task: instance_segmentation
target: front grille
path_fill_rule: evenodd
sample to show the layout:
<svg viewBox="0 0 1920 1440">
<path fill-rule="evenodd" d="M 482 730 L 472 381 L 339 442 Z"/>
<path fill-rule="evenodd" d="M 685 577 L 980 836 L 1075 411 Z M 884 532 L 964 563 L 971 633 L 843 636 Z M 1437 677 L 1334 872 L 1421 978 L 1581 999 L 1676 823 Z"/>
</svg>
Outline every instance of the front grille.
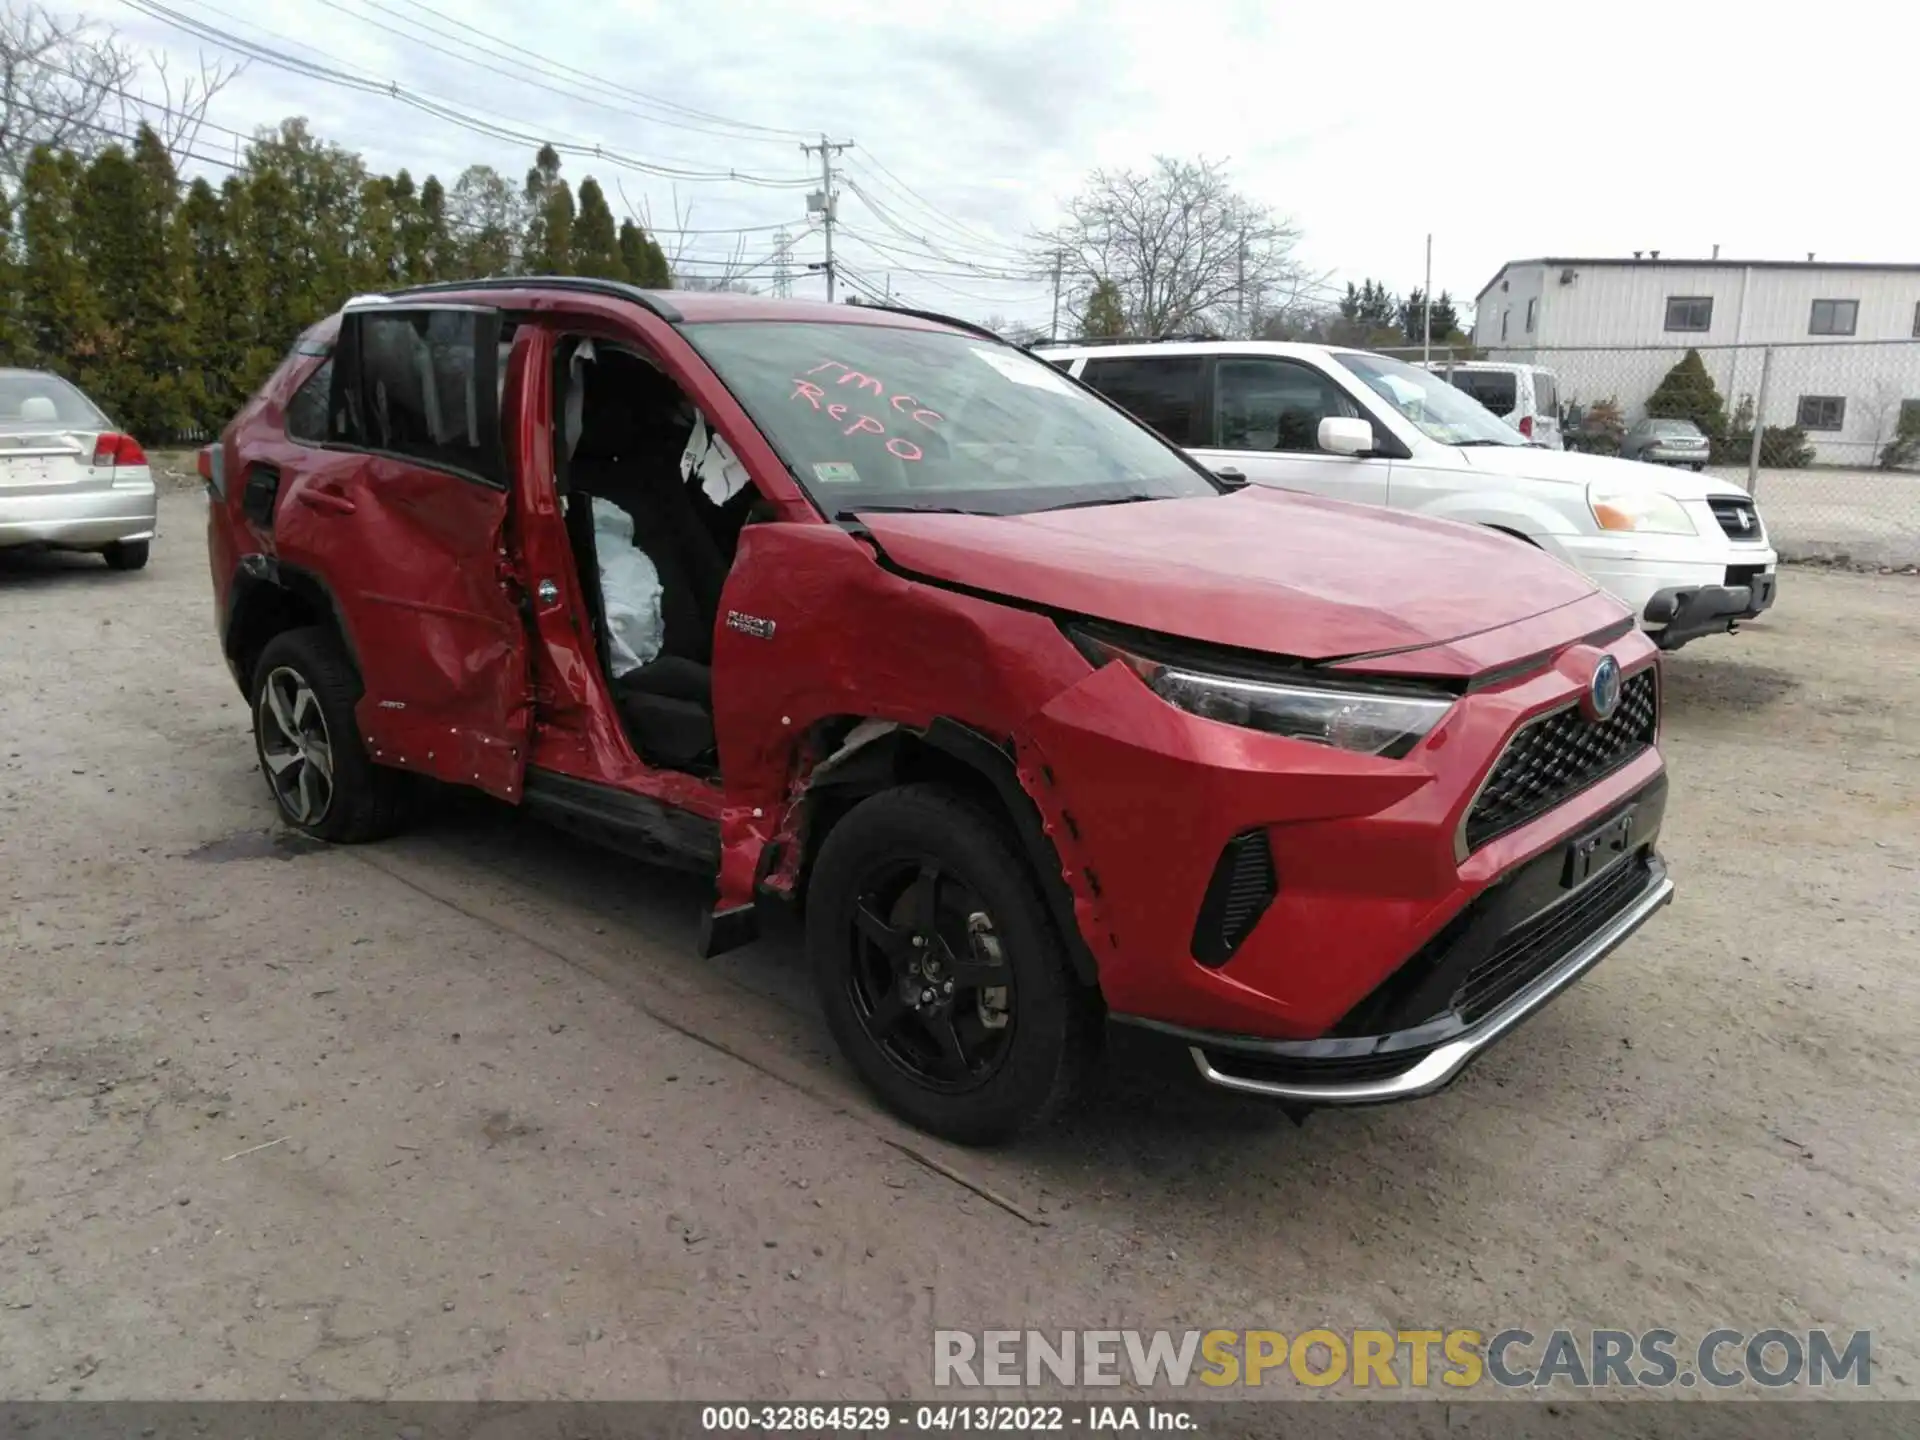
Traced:
<svg viewBox="0 0 1920 1440">
<path fill-rule="evenodd" d="M 1748 498 L 1721 496 L 1709 498 L 1709 504 L 1717 521 L 1725 534 L 1733 540 L 1745 542 L 1762 542 L 1765 532 L 1755 504 Z"/>
<path fill-rule="evenodd" d="M 1277 878 L 1265 830 L 1249 830 L 1232 838 L 1223 849 L 1202 900 L 1191 944 L 1193 958 L 1214 968 L 1225 963 L 1251 931 L 1277 893 Z"/>
<path fill-rule="evenodd" d="M 1645 889 L 1648 873 L 1648 853 L 1644 850 L 1619 862 L 1559 904 L 1529 919 L 1504 937 L 1497 948 L 1469 972 L 1453 1005 L 1463 1021 L 1471 1025 L 1498 1009 L 1611 921 Z"/>
<path fill-rule="evenodd" d="M 1550 810 L 1639 755 L 1654 743 L 1657 726 L 1657 691 L 1653 668 L 1645 668 L 1625 680 L 1620 702 L 1609 720 L 1590 722 L 1578 707 L 1569 707 L 1536 719 L 1516 734 L 1501 755 L 1467 817 L 1464 837 L 1470 851 Z"/>
</svg>

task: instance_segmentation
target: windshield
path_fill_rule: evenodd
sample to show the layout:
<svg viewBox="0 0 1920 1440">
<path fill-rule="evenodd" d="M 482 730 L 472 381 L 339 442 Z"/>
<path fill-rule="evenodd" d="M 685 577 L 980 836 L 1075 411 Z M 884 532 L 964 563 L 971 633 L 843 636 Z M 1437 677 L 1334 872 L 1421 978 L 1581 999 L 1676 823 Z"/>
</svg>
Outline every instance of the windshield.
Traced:
<svg viewBox="0 0 1920 1440">
<path fill-rule="evenodd" d="M 81 428 L 95 430 L 108 428 L 108 421 L 79 390 L 57 376 L 42 372 L 20 371 L 0 371 L 0 433 Z"/>
<path fill-rule="evenodd" d="M 1176 450 L 1062 376 L 1054 367 L 1010 347 L 959 333 L 856 324 L 714 322 L 685 325 L 682 330 L 736 396 L 811 498 L 830 518 L 865 509 L 951 510 L 1001 515 L 1137 499 L 1177 498 L 1220 493 L 1220 487 Z"/>
<path fill-rule="evenodd" d="M 1428 437 L 1443 444 L 1527 446 L 1526 439 L 1440 375 L 1422 370 L 1383 355 L 1343 350 L 1337 354 L 1338 361 Z"/>
</svg>

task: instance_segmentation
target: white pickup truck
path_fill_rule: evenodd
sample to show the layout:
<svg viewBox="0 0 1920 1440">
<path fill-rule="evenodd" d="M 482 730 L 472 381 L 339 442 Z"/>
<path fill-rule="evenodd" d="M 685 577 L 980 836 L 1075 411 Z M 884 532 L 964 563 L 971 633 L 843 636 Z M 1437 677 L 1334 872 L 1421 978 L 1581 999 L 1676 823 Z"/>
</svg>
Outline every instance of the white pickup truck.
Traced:
<svg viewBox="0 0 1920 1440">
<path fill-rule="evenodd" d="M 1155 428 L 1221 476 L 1481 525 L 1509 533 L 1571 564 L 1625 602 L 1663 648 L 1674 649 L 1701 635 L 1732 631 L 1773 604 L 1777 558 L 1751 495 L 1737 485 L 1706 474 L 1540 447 L 1436 374 L 1375 353 L 1336 347 L 1268 342 L 1199 341 L 1046 346 L 1035 352 Z"/>
</svg>

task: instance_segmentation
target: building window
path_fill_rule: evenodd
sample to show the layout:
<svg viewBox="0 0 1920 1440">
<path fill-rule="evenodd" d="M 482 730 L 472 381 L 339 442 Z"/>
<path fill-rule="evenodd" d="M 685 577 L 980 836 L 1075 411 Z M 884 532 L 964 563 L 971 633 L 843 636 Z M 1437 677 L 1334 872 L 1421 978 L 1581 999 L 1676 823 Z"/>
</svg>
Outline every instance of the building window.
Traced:
<svg viewBox="0 0 1920 1440">
<path fill-rule="evenodd" d="M 1920 399 L 1906 399 L 1901 401 L 1897 428 L 1898 434 L 1920 433 Z"/>
<path fill-rule="evenodd" d="M 1501 315 L 1501 338 L 1504 342 L 1508 337 L 1509 331 L 1510 309 L 1503 308 Z"/>
<path fill-rule="evenodd" d="M 1666 304 L 1665 331 L 1705 332 L 1711 328 L 1713 297 L 1681 297 L 1668 297 Z"/>
<path fill-rule="evenodd" d="M 1920 338 L 1920 302 L 1916 302 L 1913 326 L 1913 334 L 1914 338 Z"/>
<path fill-rule="evenodd" d="M 1526 308 L 1525 329 L 1528 334 L 1534 333 L 1536 326 L 1536 317 L 1537 297 L 1528 299 Z"/>
<path fill-rule="evenodd" d="M 1799 400 L 1797 422 L 1800 428 L 1809 431 L 1839 431 L 1843 429 L 1846 402 L 1844 397 L 1826 396 L 1802 396 Z"/>
<path fill-rule="evenodd" d="M 1833 335 L 1850 336 L 1856 333 L 1858 304 L 1857 300 L 1816 300 L 1812 302 L 1809 333 L 1815 335 Z"/>
</svg>

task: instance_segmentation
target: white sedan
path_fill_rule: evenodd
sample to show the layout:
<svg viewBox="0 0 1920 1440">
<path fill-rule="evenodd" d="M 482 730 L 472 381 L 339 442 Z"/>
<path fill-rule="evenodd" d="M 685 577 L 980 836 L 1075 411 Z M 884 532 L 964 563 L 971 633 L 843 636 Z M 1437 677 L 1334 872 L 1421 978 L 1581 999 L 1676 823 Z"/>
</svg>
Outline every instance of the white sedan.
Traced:
<svg viewBox="0 0 1920 1440">
<path fill-rule="evenodd" d="M 157 492 L 145 452 L 134 438 L 117 428 L 97 405 L 69 382 L 46 372 L 0 368 L 0 550 L 32 546 L 99 552 L 113 569 L 134 570 L 145 566 L 156 524 Z"/>
</svg>

